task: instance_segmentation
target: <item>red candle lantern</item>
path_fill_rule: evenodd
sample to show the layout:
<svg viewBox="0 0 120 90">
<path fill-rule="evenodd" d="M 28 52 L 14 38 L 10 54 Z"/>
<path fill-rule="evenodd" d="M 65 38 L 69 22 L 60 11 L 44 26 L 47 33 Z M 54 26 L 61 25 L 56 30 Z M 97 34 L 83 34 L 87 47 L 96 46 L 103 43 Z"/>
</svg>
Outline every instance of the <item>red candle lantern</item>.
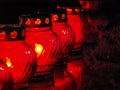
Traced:
<svg viewBox="0 0 120 90">
<path fill-rule="evenodd" d="M 82 81 L 82 69 L 83 71 L 82 67 L 83 67 L 81 60 L 81 54 L 82 54 L 80 50 L 82 49 L 82 45 L 83 45 L 86 39 L 86 30 L 89 30 L 89 26 L 88 28 L 85 20 L 86 18 L 83 16 L 85 15 L 80 13 L 83 12 L 80 7 L 66 7 L 67 12 L 68 16 L 68 22 L 72 27 L 75 33 L 76 39 L 74 48 L 72 52 L 69 56 L 69 58 L 68 56 L 69 62 L 67 64 L 68 67 L 67 68 L 68 72 L 73 76 L 76 82 L 76 86 L 77 90 L 81 89 Z"/>
<path fill-rule="evenodd" d="M 52 13 L 52 21 L 53 27 L 52 25 L 53 31 L 55 31 L 57 33 L 60 38 L 60 39 L 62 43 L 62 51 L 63 57 L 61 58 L 66 57 L 67 57 L 69 52 L 72 50 L 75 42 L 75 37 L 74 32 L 71 27 L 67 22 L 67 11 L 64 9 L 55 9 L 57 10 L 53 10 Z"/>
<path fill-rule="evenodd" d="M 26 41 L 29 45 L 30 44 L 37 54 L 37 69 L 35 74 L 34 75 L 33 80 L 37 81 L 38 86 L 31 86 L 33 87 L 37 87 L 42 90 L 46 88 L 47 90 L 51 88 L 51 82 L 52 80 L 48 79 L 50 78 L 48 77 L 53 75 L 52 70 L 54 64 L 59 61 L 61 54 L 61 42 L 58 36 L 55 32 L 52 31 L 52 27 L 50 26 L 52 26 L 51 17 L 49 13 L 39 13 L 41 14 L 31 15 L 21 15 L 20 18 L 20 24 L 24 25 L 26 28 Z M 43 83 L 39 81 L 43 80 L 44 82 L 44 86 Z M 34 79 L 37 78 L 36 80 Z M 45 87 L 42 87 L 43 86 Z"/>
<path fill-rule="evenodd" d="M 78 49 L 77 52 L 80 48 L 81 50 L 82 45 L 84 41 L 84 30 L 83 26 L 84 24 L 81 18 L 80 13 L 80 7 L 66 7 L 68 19 L 68 24 L 73 28 L 75 35 L 75 42 L 74 49 L 76 52 L 76 49 Z"/>
<path fill-rule="evenodd" d="M 69 72 L 68 73 L 66 66 L 65 68 L 66 64 L 66 63 L 68 55 L 73 48 L 75 41 L 75 37 L 74 32 L 71 27 L 67 22 L 67 11 L 64 9 L 56 9 L 52 11 L 52 18 L 53 26 L 52 26 L 54 31 L 57 33 L 61 40 L 62 44 L 62 52 L 63 56 L 61 58 L 60 62 L 58 62 L 55 66 L 54 74 L 55 80 L 54 78 L 55 82 L 55 85 L 61 90 L 72 90 L 76 89 L 76 85 L 75 80 Z"/>
<path fill-rule="evenodd" d="M 0 61 L 0 90 L 12 90 L 13 82 L 12 74 L 11 73 L 9 69 L 5 63 L 1 60 Z"/>
<path fill-rule="evenodd" d="M 35 70 L 36 66 L 36 61 L 35 52 L 26 44 L 24 40 L 25 40 L 25 32 L 24 28 L 20 25 L 14 24 L 10 24 L 6 25 L 0 25 L 0 57 L 7 65 L 10 69 L 13 77 L 14 83 L 14 88 L 12 89 L 19 89 L 24 87 L 27 86 L 27 83 L 29 79 L 32 75 Z"/>
</svg>

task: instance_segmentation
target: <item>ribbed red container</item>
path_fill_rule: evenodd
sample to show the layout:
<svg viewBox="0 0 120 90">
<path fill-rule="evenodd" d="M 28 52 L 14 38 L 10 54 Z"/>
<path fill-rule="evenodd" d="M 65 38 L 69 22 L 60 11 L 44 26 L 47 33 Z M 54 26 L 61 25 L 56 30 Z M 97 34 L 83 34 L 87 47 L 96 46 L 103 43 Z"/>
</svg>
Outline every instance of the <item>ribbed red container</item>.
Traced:
<svg viewBox="0 0 120 90">
<path fill-rule="evenodd" d="M 7 66 L 1 59 L 0 62 L 0 90 L 12 90 L 13 84 L 13 80 L 12 75 L 9 68 Z"/>
<path fill-rule="evenodd" d="M 21 17 L 20 22 L 23 26 L 24 24 L 26 28 L 26 43 L 28 43 L 34 50 L 37 54 L 37 68 L 36 73 L 39 72 L 50 70 L 55 63 L 58 62 L 61 55 L 60 56 L 61 52 L 61 44 L 60 40 L 58 36 L 55 32 L 52 31 L 52 29 L 51 24 L 52 26 L 51 20 L 51 16 L 48 14 L 41 14 L 37 15 L 27 15 L 19 16 Z"/>
<path fill-rule="evenodd" d="M 20 25 L 15 24 L 14 26 L 14 24 L 10 25 L 9 24 L 7 25 L 0 25 L 0 51 L 1 55 L 0 53 L 0 58 L 5 62 L 10 69 L 13 77 L 14 82 L 14 86 L 13 89 L 18 89 L 28 86 L 28 81 L 33 74 L 36 68 L 36 55 L 34 51 L 33 51 L 31 47 L 28 46 L 25 42 L 25 32 L 24 28 Z"/>
<path fill-rule="evenodd" d="M 59 36 L 62 43 L 62 55 L 61 59 L 55 66 L 54 74 L 55 86 L 56 86 L 61 90 L 74 90 L 76 89 L 76 85 L 75 80 L 72 75 L 68 72 L 66 68 L 68 68 L 64 65 L 66 65 L 66 61 L 68 61 L 68 55 L 73 48 L 74 46 L 75 40 L 75 36 L 74 32 L 72 28 L 67 22 L 67 11 L 64 9 L 57 9 L 53 10 L 51 14 L 52 14 L 52 20 L 53 24 L 52 28 L 53 26 L 53 31 L 55 31 L 58 35 Z"/>
<path fill-rule="evenodd" d="M 67 11 L 64 9 L 58 9 L 54 10 L 51 12 L 52 16 L 52 22 L 53 26 L 52 27 L 54 32 L 56 32 L 60 38 L 60 39 L 62 43 L 62 51 L 63 57 L 67 57 L 70 52 L 73 48 L 75 41 L 75 36 L 74 32 L 72 28 L 67 22 L 68 18 L 67 20 Z"/>
<path fill-rule="evenodd" d="M 55 32 L 52 31 L 52 26 L 51 17 L 49 13 L 39 13 L 41 14 L 31 15 L 21 15 L 20 18 L 20 23 L 26 27 L 26 42 L 33 48 L 37 55 L 37 69 L 33 77 L 30 82 L 30 86 L 29 90 L 51 90 L 51 86 L 52 88 L 54 84 L 53 77 L 53 73 L 52 68 L 53 70 L 53 65 L 57 62 L 58 62 L 61 56 L 61 42 L 58 36 Z"/>
<path fill-rule="evenodd" d="M 80 49 L 82 47 L 84 40 L 84 31 L 83 24 L 84 26 L 84 21 L 82 21 L 82 17 L 80 15 L 80 7 L 66 7 L 68 20 L 68 24 L 72 27 L 75 34 L 75 43 L 74 48 L 76 49 Z"/>
</svg>

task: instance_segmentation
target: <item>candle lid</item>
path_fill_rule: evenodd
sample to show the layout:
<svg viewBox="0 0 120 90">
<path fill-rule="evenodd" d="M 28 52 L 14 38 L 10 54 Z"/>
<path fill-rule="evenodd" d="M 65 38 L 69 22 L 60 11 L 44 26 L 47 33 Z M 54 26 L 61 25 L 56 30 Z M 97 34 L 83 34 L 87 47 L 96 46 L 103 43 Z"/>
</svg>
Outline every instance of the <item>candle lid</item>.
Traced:
<svg viewBox="0 0 120 90">
<path fill-rule="evenodd" d="M 67 9 L 67 14 L 80 14 L 81 8 L 79 7 L 65 7 L 66 11 Z"/>
<path fill-rule="evenodd" d="M 19 23 L 24 26 L 27 27 L 47 27 L 52 25 L 51 19 L 51 15 L 48 13 L 42 13 L 38 14 L 33 14 L 25 15 L 21 15 L 19 18 L 20 22 Z"/>
<path fill-rule="evenodd" d="M 18 24 L 0 24 L 0 41 L 11 41 L 20 40 L 24 40 L 25 38 L 25 31 L 24 27 Z"/>
<path fill-rule="evenodd" d="M 51 13 L 52 17 L 52 21 L 55 22 L 67 22 L 67 11 L 66 10 L 61 8 L 62 9 L 54 9 Z"/>
</svg>

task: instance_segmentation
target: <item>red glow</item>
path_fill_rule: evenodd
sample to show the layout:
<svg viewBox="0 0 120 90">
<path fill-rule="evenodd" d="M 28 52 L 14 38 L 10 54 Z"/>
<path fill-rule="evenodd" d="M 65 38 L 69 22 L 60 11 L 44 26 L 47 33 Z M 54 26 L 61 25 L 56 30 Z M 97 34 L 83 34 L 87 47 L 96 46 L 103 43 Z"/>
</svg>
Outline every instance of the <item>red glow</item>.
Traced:
<svg viewBox="0 0 120 90">
<path fill-rule="evenodd" d="M 72 49 L 74 45 L 75 41 L 75 36 L 73 31 L 71 27 L 65 22 L 53 22 L 53 31 L 55 31 L 58 35 L 59 36 L 62 43 L 62 51 L 63 55 L 65 55 L 69 53 Z"/>
<path fill-rule="evenodd" d="M 18 34 L 16 31 L 14 31 L 10 33 L 11 38 L 16 38 Z"/>
<path fill-rule="evenodd" d="M 89 23 L 92 23 L 91 19 L 89 17 L 87 18 Z"/>
<path fill-rule="evenodd" d="M 35 22 L 36 25 L 40 25 L 41 23 L 41 21 L 38 17 Z"/>
<path fill-rule="evenodd" d="M 13 83 L 13 79 L 10 71 L 6 64 L 4 63 L 0 60 L 0 90 L 12 90 Z"/>
<path fill-rule="evenodd" d="M 52 17 L 52 21 L 57 21 L 58 19 L 58 15 L 53 15 Z"/>
<path fill-rule="evenodd" d="M 0 40 L 5 40 L 6 38 L 6 34 L 3 30 L 0 34 Z"/>
<path fill-rule="evenodd" d="M 58 61 L 60 57 L 61 47 L 61 43 L 58 36 L 57 37 L 56 33 L 52 32 L 51 27 L 41 27 L 37 28 L 26 28 L 26 42 L 32 46 L 36 52 L 38 57 L 37 58 L 37 69 L 36 73 L 37 72 L 43 71 L 51 69 L 53 65 L 57 62 L 58 62 Z"/>
<path fill-rule="evenodd" d="M 43 50 L 43 46 L 40 44 L 35 43 L 35 52 L 37 53 L 37 57 L 38 57 L 42 54 Z"/>
<path fill-rule="evenodd" d="M 45 19 L 45 24 L 49 24 L 50 23 L 50 19 L 48 18 Z"/>
<path fill-rule="evenodd" d="M 75 8 L 75 12 L 78 13 L 80 13 L 80 9 Z"/>
<path fill-rule="evenodd" d="M 25 41 L 3 41 L 5 42 L 0 42 L 0 54 L 1 52 L 0 58 L 3 59 L 3 60 L 7 65 L 10 69 L 13 77 L 14 83 L 14 87 L 15 89 L 20 87 L 19 86 L 19 85 L 24 82 L 25 82 L 30 78 L 32 74 L 35 70 L 36 61 L 36 57 L 34 56 L 36 56 L 34 52 L 31 48 L 27 47 L 27 45 L 23 42 Z"/>
<path fill-rule="evenodd" d="M 67 14 L 72 14 L 72 9 L 70 8 L 67 9 Z"/>
<path fill-rule="evenodd" d="M 13 66 L 10 59 L 7 57 L 6 58 L 6 63 L 8 67 L 13 68 Z"/>
<path fill-rule="evenodd" d="M 86 2 L 86 5 L 84 6 L 83 7 L 87 10 L 91 8 L 91 3 L 90 2 Z"/>
<path fill-rule="evenodd" d="M 55 82 L 55 86 L 56 86 L 61 90 L 76 90 L 76 85 L 74 77 L 68 72 L 64 66 L 64 65 L 59 66 L 61 67 L 56 67 L 55 70 L 55 76 L 54 74 L 55 80 L 54 78 Z"/>
<path fill-rule="evenodd" d="M 68 72 L 70 72 L 74 77 L 76 81 L 77 87 L 78 90 L 80 90 L 82 86 L 82 77 L 83 69 L 83 65 L 82 61 L 78 60 L 72 60 L 74 61 L 70 61 L 67 63 L 68 67 Z"/>
<path fill-rule="evenodd" d="M 84 30 L 83 26 L 84 24 L 82 20 L 80 15 L 79 14 L 77 15 L 69 15 L 68 13 L 68 24 L 72 26 L 70 27 L 72 27 L 75 34 L 75 39 L 76 37 L 75 41 L 75 45 L 74 48 L 78 48 L 81 47 L 84 41 Z"/>
<path fill-rule="evenodd" d="M 34 19 L 30 18 L 31 19 L 26 19 L 28 20 L 24 23 L 28 26 L 36 26 L 34 25 L 40 23 L 40 20 L 37 20 L 35 24 L 35 22 Z M 38 23 L 38 21 L 39 21 L 39 22 Z"/>
<path fill-rule="evenodd" d="M 80 5 L 81 4 L 83 9 L 88 10 L 92 8 L 92 2 L 90 1 L 86 1 L 82 0 L 84 1 L 79 0 Z"/>
</svg>

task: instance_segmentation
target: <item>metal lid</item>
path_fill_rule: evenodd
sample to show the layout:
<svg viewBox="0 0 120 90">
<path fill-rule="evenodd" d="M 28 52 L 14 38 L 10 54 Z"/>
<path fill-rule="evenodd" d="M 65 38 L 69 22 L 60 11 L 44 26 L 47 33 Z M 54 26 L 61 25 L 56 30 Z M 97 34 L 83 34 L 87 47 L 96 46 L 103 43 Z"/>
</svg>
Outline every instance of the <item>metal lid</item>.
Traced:
<svg viewBox="0 0 120 90">
<path fill-rule="evenodd" d="M 51 15 L 48 13 L 42 13 L 38 14 L 33 14 L 25 15 L 21 15 L 19 18 L 20 21 L 19 22 L 20 24 L 26 27 L 47 27 L 52 25 L 51 19 Z"/>
<path fill-rule="evenodd" d="M 67 9 L 67 14 L 80 14 L 81 8 L 79 7 L 65 7 L 66 11 Z"/>
<path fill-rule="evenodd" d="M 52 19 L 53 22 L 67 22 L 67 11 L 65 9 L 61 8 L 62 9 L 55 9 L 51 11 Z"/>
<path fill-rule="evenodd" d="M 0 41 L 9 41 L 20 40 L 24 40 L 25 38 L 25 31 L 24 27 L 18 24 L 0 24 Z"/>
</svg>

